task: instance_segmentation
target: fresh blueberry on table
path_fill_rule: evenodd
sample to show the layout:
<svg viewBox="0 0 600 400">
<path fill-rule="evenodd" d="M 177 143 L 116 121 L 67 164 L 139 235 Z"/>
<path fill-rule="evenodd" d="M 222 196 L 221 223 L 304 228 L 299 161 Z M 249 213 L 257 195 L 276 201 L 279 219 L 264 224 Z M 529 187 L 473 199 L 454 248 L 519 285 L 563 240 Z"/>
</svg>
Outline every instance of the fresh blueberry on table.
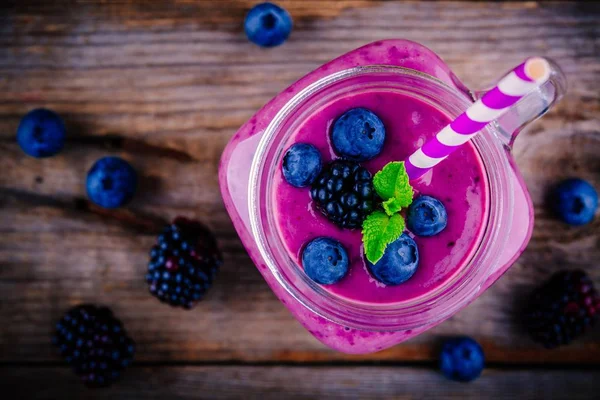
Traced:
<svg viewBox="0 0 600 400">
<path fill-rule="evenodd" d="M 568 224 L 577 226 L 589 223 L 593 220 L 598 204 L 598 194 L 592 185 L 583 179 L 573 178 L 561 182 L 553 191 L 551 197 L 551 203 L 554 210 L 558 217 Z"/>
<path fill-rule="evenodd" d="M 386 134 L 384 125 L 380 118 L 371 111 L 363 108 L 355 108 L 346 112 L 336 120 L 333 126 L 331 134 L 332 144 L 336 153 L 345 158 L 355 161 L 365 161 L 375 158 L 382 150 Z"/>
<path fill-rule="evenodd" d="M 407 212 L 407 226 L 410 231 L 416 235 L 421 236 L 432 236 L 441 232 L 447 225 L 447 213 L 444 205 L 437 199 L 430 196 L 423 195 L 416 198 L 410 205 Z"/>
<path fill-rule="evenodd" d="M 206 293 L 211 287 L 222 263 L 222 257 L 215 238 L 209 229 L 200 222 L 178 217 L 159 234 L 156 245 L 151 249 L 146 280 L 149 286 L 150 293 L 161 301 L 174 307 L 181 307 L 185 309 L 190 309 L 203 298 Z"/>
<path fill-rule="evenodd" d="M 22 150 L 31 157 L 39 158 L 50 157 L 60 152 L 64 146 L 66 132 L 64 123 L 59 115 L 52 111 L 47 109 L 40 108 L 31 111 L 24 116 L 21 120 L 17 130 L 17 141 Z"/>
<path fill-rule="evenodd" d="M 347 253 L 342 244 L 335 240 L 327 237 L 318 237 L 307 244 L 302 253 L 302 264 L 307 275 L 315 282 L 326 285 L 333 284 L 341 280 L 347 274 L 349 266 L 349 261 Z"/>
<path fill-rule="evenodd" d="M 88 195 L 92 202 L 104 208 L 112 209 L 120 207 L 126 204 L 132 199 L 137 187 L 137 175 L 134 169 L 127 161 L 117 157 L 105 157 L 98 160 L 88 172 L 86 184 Z"/>
<path fill-rule="evenodd" d="M 292 19 L 289 13 L 284 9 L 270 2 L 266 2 L 257 5 L 250 10 L 246 16 L 244 24 L 244 29 L 247 36 L 250 41 L 262 47 L 274 47 L 279 45 L 286 41 L 290 34 L 292 29 Z"/>
<path fill-rule="evenodd" d="M 484 354 L 482 348 L 474 339 L 467 337 L 451 338 L 443 343 L 440 355 L 440 368 L 443 373 L 448 379 L 465 382 L 471 381 L 479 377 L 484 367 Z"/>
<path fill-rule="evenodd" d="M 406 281 L 412 277 L 418 268 L 419 260 L 419 254 L 417 245 L 413 239 L 404 232 L 397 240 L 388 245 L 382 258 L 375 264 L 367 261 L 367 265 L 369 270 L 375 279 L 387 285 L 397 285 Z"/>
<path fill-rule="evenodd" d="M 56 325 L 56 331 L 53 342 L 59 349 L 61 355 L 71 366 L 87 387 L 107 387 L 120 378 L 122 372 L 133 360 L 135 352 L 135 343 L 128 335 L 121 323 L 108 308 L 87 304 L 74 307 L 67 312 Z"/>
<path fill-rule="evenodd" d="M 320 153 L 314 146 L 304 143 L 296 143 L 289 148 L 284 156 L 282 168 L 284 177 L 288 183 L 296 187 L 304 187 L 313 183 L 321 171 L 322 167 L 322 162 Z"/>
</svg>

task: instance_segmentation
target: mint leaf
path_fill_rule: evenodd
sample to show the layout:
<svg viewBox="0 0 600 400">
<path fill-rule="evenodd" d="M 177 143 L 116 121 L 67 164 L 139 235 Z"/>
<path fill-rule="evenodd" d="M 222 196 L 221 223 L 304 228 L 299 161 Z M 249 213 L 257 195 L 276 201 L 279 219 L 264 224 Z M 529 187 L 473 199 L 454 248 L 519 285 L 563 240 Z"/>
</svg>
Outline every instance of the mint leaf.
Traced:
<svg viewBox="0 0 600 400">
<path fill-rule="evenodd" d="M 404 162 L 390 162 L 380 171 L 374 176 L 373 183 L 375 190 L 380 197 L 385 201 L 393 198 L 397 200 L 394 204 L 394 208 L 398 207 L 403 208 L 407 207 L 412 203 L 413 195 L 414 195 L 413 190 L 409 182 L 409 178 L 406 171 Z"/>
<path fill-rule="evenodd" d="M 363 231 L 362 229 L 364 247 L 367 260 L 373 264 L 377 263 L 383 256 L 387 246 L 399 238 L 405 227 L 405 223 L 404 219 L 400 214 L 396 213 L 390 216 L 381 211 L 375 211 L 367 217 L 363 223 Z"/>
<path fill-rule="evenodd" d="M 393 214 L 397 213 L 402 209 L 402 205 L 400 201 L 398 199 L 394 198 L 389 198 L 391 199 L 385 200 L 382 204 L 382 206 L 384 210 L 388 216 L 392 216 Z"/>
<path fill-rule="evenodd" d="M 405 226 L 404 218 L 398 213 L 401 209 L 410 205 L 414 194 L 403 162 L 390 162 L 373 177 L 373 184 L 376 192 L 383 200 L 382 206 L 385 212 L 376 211 L 369 215 L 363 223 L 363 237 L 364 249 L 367 260 L 373 264 L 377 263 L 383 256 L 388 245 L 398 239 L 404 230 Z"/>
</svg>

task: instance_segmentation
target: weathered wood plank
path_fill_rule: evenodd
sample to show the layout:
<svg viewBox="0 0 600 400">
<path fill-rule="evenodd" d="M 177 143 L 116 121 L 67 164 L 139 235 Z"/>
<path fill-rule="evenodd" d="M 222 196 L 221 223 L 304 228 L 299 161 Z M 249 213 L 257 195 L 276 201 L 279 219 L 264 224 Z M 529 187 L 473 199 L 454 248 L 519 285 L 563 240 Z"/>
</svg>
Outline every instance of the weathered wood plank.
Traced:
<svg viewBox="0 0 600 400">
<path fill-rule="evenodd" d="M 598 399 L 600 371 L 588 370 L 555 371 L 551 370 L 508 370 L 486 369 L 478 380 L 467 384 L 448 381 L 435 370 L 427 368 L 392 367 L 271 367 L 203 366 L 199 367 L 132 367 L 126 373 L 123 380 L 108 389 L 94 391 L 85 388 L 67 368 L 49 367 L 32 367 L 2 368 L 1 386 L 10 393 L 19 393 L 21 398 L 36 399 L 141 399 L 189 398 L 214 399 L 321 399 L 503 399 Z M 31 386 L 32 376 L 37 383 Z"/>
<path fill-rule="evenodd" d="M 143 278 L 147 252 L 154 239 L 146 235 L 134 235 L 116 226 L 111 233 L 100 235 L 93 232 L 25 232 L 2 235 L 0 253 L 2 260 L 1 278 L 3 330 L 0 334 L 3 360 L 56 360 L 55 350 L 48 341 L 53 324 L 68 306 L 83 302 L 100 302 L 113 307 L 139 345 L 138 360 L 191 360 L 214 361 L 234 360 L 255 361 L 282 360 L 296 361 L 359 360 L 430 360 L 436 358 L 435 349 L 441 336 L 460 333 L 473 335 L 482 342 L 489 360 L 506 363 L 543 362 L 599 363 L 600 355 L 597 344 L 600 332 L 596 331 L 569 347 L 549 352 L 531 343 L 519 328 L 518 317 L 519 305 L 538 277 L 558 267 L 543 260 L 531 265 L 518 265 L 475 303 L 431 332 L 385 352 L 363 357 L 349 356 L 327 350 L 298 325 L 271 293 L 234 238 L 221 238 L 221 245 L 225 250 L 226 264 L 215 287 L 206 300 L 192 312 L 175 310 L 160 304 L 148 294 Z M 56 235 L 62 240 L 57 244 Z"/>
<path fill-rule="evenodd" d="M 599 41 L 598 6 L 563 4 L 550 6 L 526 4 L 509 8 L 504 5 L 416 4 L 387 3 L 377 7 L 347 10 L 338 19 L 301 21 L 290 42 L 277 49 L 266 51 L 247 43 L 239 29 L 208 31 L 200 24 L 178 24 L 174 27 L 155 31 L 148 26 L 130 27 L 114 16 L 128 17 L 127 5 L 120 12 L 115 4 L 110 18 L 102 26 L 86 14 L 106 10 L 102 6 L 82 8 L 82 13 L 59 15 L 69 28 L 58 35 L 55 26 L 45 18 L 35 17 L 35 7 L 28 8 L 25 16 L 6 17 L 4 43 L 0 48 L 0 70 L 4 79 L 0 99 L 0 134 L 4 137 L 11 137 L 24 110 L 42 102 L 64 113 L 77 135 L 116 133 L 145 138 L 151 142 L 182 136 L 202 135 L 219 130 L 231 133 L 259 107 L 285 86 L 319 64 L 370 41 L 385 37 L 401 37 L 417 40 L 431 47 L 446 59 L 470 86 L 485 85 L 526 55 L 540 53 L 556 58 L 567 72 L 572 74 L 571 92 L 597 96 L 597 72 L 595 47 Z M 321 9 L 321 3 L 310 3 L 316 11 Z M 589 104 L 576 109 L 589 111 Z M 477 33 L 485 30 L 485 40 Z M 177 147 L 184 148 L 190 143 L 184 142 Z M 44 23 L 52 26 L 45 31 Z M 205 11 L 197 15 L 212 15 Z M 464 29 L 453 29 L 458 24 Z M 190 12 L 183 16 L 189 20 Z"/>
<path fill-rule="evenodd" d="M 247 43 L 240 28 L 242 17 L 251 1 L 175 1 L 62 2 L 24 1 L 3 4 L 0 19 L 0 293 L 0 362 L 57 360 L 48 338 L 53 324 L 67 307 L 83 301 L 110 304 L 139 344 L 138 361 L 224 361 L 433 360 L 440 335 L 471 334 L 483 343 L 489 361 L 505 363 L 600 363 L 600 332 L 596 330 L 570 347 L 548 352 L 531 343 L 518 327 L 518 306 L 534 284 L 561 267 L 585 267 L 599 284 L 600 220 L 584 228 L 568 229 L 548 215 L 542 205 L 546 188 L 562 176 L 581 175 L 599 186 L 600 116 L 600 6 L 590 3 L 411 3 L 364 1 L 281 1 L 297 19 L 296 29 L 287 45 L 266 51 Z M 367 42 L 386 37 L 402 37 L 420 41 L 439 53 L 470 87 L 486 85 L 527 55 L 541 54 L 556 58 L 570 78 L 570 92 L 561 105 L 519 138 L 515 152 L 536 204 L 536 227 L 533 240 L 518 264 L 474 304 L 431 332 L 387 351 L 366 357 L 347 356 L 326 349 L 301 328 L 273 296 L 243 250 L 221 203 L 216 174 L 220 152 L 236 129 L 272 96 L 318 65 Z M 143 278 L 147 253 L 155 238 L 136 224 L 82 209 L 85 173 L 95 159 L 107 154 L 119 154 L 131 161 L 143 176 L 141 191 L 129 208 L 133 214 L 169 219 L 181 213 L 206 221 L 217 234 L 227 261 L 221 275 L 206 301 L 191 312 L 172 310 L 149 296 Z M 69 145 L 59 157 L 36 161 L 21 154 L 13 139 L 20 115 L 37 105 L 50 107 L 63 114 L 69 128 Z"/>
</svg>

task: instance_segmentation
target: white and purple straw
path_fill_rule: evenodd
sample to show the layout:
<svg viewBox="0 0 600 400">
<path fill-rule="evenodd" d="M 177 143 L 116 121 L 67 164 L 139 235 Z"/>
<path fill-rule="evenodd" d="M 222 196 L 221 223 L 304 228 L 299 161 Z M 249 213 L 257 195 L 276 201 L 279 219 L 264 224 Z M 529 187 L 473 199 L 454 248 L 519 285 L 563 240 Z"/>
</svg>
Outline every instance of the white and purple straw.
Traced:
<svg viewBox="0 0 600 400">
<path fill-rule="evenodd" d="M 453 121 L 439 132 L 435 137 L 428 141 L 424 145 L 405 160 L 406 170 L 411 181 L 418 178 L 442 161 L 451 153 L 475 136 L 488 124 L 508 111 L 510 107 L 524 96 L 546 82 L 550 76 L 551 69 L 547 60 L 538 57 L 528 59 L 499 81 L 498 85 L 488 92 Z"/>
</svg>

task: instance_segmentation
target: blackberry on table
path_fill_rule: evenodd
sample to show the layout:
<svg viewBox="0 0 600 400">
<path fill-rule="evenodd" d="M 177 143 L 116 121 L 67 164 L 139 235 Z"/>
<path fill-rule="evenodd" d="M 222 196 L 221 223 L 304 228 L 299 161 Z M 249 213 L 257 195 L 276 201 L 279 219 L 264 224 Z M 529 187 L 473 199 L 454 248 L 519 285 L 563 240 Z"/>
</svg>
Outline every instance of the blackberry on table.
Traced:
<svg viewBox="0 0 600 400">
<path fill-rule="evenodd" d="M 204 225 L 199 222 L 179 217 L 159 235 L 157 244 L 151 250 L 146 278 L 150 292 L 162 302 L 178 307 L 189 309 L 202 299 L 206 292 L 210 288 L 222 262 L 222 258 L 213 235 Z"/>
<path fill-rule="evenodd" d="M 373 211 L 374 203 L 374 192 L 371 173 L 357 162 L 339 159 L 329 164 L 317 178 L 311 187 L 310 193 L 317 209 L 331 221 L 343 228 L 359 228 L 366 217 Z"/>
<path fill-rule="evenodd" d="M 59 348 L 61 354 L 73 368 L 75 372 L 88 387 L 106 387 L 110 385 L 120 377 L 122 370 L 132 362 L 135 351 L 134 341 L 128 336 L 121 323 L 108 308 L 88 304 L 75 307 L 68 311 L 56 325 L 56 333 L 53 340 L 54 344 Z"/>
<path fill-rule="evenodd" d="M 600 297 L 594 287 L 592 282 L 586 274 L 580 270 L 557 272 L 544 284 L 533 292 L 525 314 L 525 321 L 529 332 L 533 339 L 548 348 L 553 348 L 570 343 L 574 339 L 585 331 L 588 327 L 593 325 L 600 310 Z"/>
</svg>

